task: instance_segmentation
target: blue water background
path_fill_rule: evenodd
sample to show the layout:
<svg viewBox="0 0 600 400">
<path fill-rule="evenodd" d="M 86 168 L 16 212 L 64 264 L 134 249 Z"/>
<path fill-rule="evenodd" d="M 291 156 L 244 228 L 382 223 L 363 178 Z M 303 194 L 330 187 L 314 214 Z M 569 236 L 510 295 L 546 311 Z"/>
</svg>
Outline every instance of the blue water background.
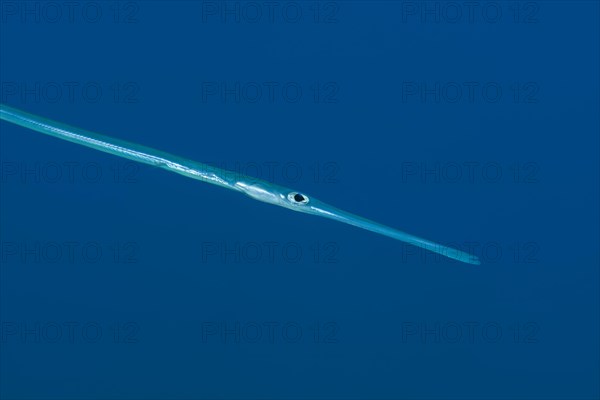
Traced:
<svg viewBox="0 0 600 400">
<path fill-rule="evenodd" d="M 4 8 L 0 30 L 2 102 L 54 119 L 198 160 L 236 168 L 305 192 L 335 206 L 433 240 L 475 250 L 483 265 L 473 266 L 431 256 L 390 239 L 344 225 L 255 202 L 236 193 L 25 130 L 2 121 L 0 125 L 2 265 L 0 269 L 0 397 L 7 399 L 40 398 L 420 398 L 557 398 L 590 399 L 599 397 L 599 5 L 593 1 L 495 2 L 503 16 L 496 24 L 478 14 L 452 23 L 451 9 L 439 18 L 413 10 L 414 2 L 296 2 L 304 18 L 294 23 L 294 9 L 253 23 L 253 9 L 239 17 L 212 13 L 221 2 L 93 2 L 103 13 L 96 23 L 82 16 L 83 1 L 71 21 L 66 14 L 55 23 L 51 14 L 16 15 Z M 268 11 L 264 2 L 255 2 L 262 14 Z M 228 2 L 234 10 L 248 3 Z M 434 10 L 444 2 L 427 2 Z"/>
</svg>

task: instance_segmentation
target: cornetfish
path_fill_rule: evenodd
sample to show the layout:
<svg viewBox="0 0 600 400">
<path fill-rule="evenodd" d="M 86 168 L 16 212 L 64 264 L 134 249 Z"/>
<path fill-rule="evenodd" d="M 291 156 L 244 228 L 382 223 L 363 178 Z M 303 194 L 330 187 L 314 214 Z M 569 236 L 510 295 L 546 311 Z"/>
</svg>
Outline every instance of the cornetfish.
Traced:
<svg viewBox="0 0 600 400">
<path fill-rule="evenodd" d="M 266 181 L 190 160 L 141 145 L 77 128 L 17 109 L 0 103 L 0 119 L 48 135 L 138 162 L 158 167 L 195 179 L 213 184 L 242 193 L 256 200 L 304 213 L 327 218 L 380 234 L 462 262 L 479 265 L 479 259 L 474 255 L 418 237 L 333 207 L 301 192 Z"/>
</svg>

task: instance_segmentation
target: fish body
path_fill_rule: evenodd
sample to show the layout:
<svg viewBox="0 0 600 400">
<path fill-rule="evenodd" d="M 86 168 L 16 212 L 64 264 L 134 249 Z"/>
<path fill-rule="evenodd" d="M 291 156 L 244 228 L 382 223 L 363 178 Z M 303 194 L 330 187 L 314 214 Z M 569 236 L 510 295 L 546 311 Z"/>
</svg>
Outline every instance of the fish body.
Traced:
<svg viewBox="0 0 600 400">
<path fill-rule="evenodd" d="M 29 113 L 7 105 L 0 104 L 0 119 L 45 134 L 134 161 L 158 167 L 198 180 L 240 192 L 256 200 L 289 209 L 294 211 L 326 218 L 347 224 L 386 236 L 462 262 L 479 265 L 480 261 L 477 257 L 468 253 L 421 238 L 336 208 L 298 191 L 266 181 L 187 159 L 148 147 L 82 129 Z"/>
</svg>

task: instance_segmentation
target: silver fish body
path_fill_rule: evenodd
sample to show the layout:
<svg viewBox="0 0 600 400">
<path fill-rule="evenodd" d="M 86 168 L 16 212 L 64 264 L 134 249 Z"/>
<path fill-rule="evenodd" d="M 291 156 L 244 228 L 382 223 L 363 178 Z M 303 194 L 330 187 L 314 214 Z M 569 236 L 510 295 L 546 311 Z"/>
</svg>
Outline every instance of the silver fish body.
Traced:
<svg viewBox="0 0 600 400">
<path fill-rule="evenodd" d="M 480 265 L 479 259 L 474 255 L 418 237 L 333 207 L 301 192 L 269 182 L 180 157 L 155 149 L 74 127 L 17 109 L 0 103 L 0 119 L 4 120 L 29 129 L 75 143 L 131 160 L 165 169 L 188 177 L 243 193 L 256 200 L 282 207 L 295 211 L 330 219 L 383 235 L 465 263 Z"/>
</svg>

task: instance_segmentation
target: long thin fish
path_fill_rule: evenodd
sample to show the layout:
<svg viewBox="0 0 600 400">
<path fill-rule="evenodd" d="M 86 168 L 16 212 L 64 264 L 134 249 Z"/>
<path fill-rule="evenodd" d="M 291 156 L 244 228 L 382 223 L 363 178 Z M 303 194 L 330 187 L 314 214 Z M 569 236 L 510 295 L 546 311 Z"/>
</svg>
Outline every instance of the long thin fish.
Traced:
<svg viewBox="0 0 600 400">
<path fill-rule="evenodd" d="M 344 223 L 387 236 L 392 238 L 465 263 L 480 264 L 479 259 L 475 256 L 459 250 L 429 241 L 333 207 L 303 193 L 265 181 L 186 159 L 147 147 L 73 127 L 2 104 L 0 104 L 0 119 L 7 121 L 32 130 L 135 161 L 163 168 L 182 175 L 243 193 L 254 199 L 296 211 L 332 219 Z"/>
</svg>

